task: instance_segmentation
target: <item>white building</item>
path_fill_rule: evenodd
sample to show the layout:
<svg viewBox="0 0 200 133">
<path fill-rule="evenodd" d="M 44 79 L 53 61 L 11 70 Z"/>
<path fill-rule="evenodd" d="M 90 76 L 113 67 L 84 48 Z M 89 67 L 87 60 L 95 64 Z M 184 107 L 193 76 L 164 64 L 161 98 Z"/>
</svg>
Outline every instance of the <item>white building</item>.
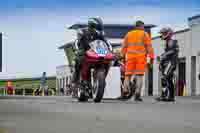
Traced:
<svg viewBox="0 0 200 133">
<path fill-rule="evenodd" d="M 70 71 L 70 66 L 64 65 L 56 67 L 56 87 L 58 91 L 58 94 L 60 94 L 62 88 L 65 94 L 67 90 L 67 85 L 69 85 L 72 78 L 72 75 Z"/>
<path fill-rule="evenodd" d="M 195 95 L 200 95 L 200 82 L 199 78 L 200 70 L 200 15 L 196 16 L 195 16 L 188 19 L 189 27 L 190 28 L 182 30 L 174 33 L 174 38 L 178 40 L 178 43 L 180 47 L 179 62 L 177 65 L 177 71 L 176 71 L 178 78 L 178 80 L 182 80 L 185 82 L 185 86 L 186 92 L 188 96 Z M 156 61 L 154 65 L 153 76 L 154 80 L 153 81 L 154 95 L 158 95 L 159 93 L 160 86 L 159 85 L 160 80 L 158 70 L 156 66 L 155 68 L 156 64 L 157 66 Z M 152 38 L 152 42 L 154 49 L 155 54 L 156 56 L 161 54 L 163 50 L 162 46 L 163 42 L 161 41 L 160 37 L 154 37 L 156 38 Z"/>
</svg>

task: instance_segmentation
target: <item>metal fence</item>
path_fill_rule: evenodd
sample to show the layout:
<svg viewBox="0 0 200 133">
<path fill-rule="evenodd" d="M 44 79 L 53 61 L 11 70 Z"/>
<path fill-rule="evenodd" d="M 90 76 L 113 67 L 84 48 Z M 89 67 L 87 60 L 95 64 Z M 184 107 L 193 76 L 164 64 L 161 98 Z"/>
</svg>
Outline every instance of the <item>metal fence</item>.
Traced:
<svg viewBox="0 0 200 133">
<path fill-rule="evenodd" d="M 0 86 L 0 96 L 6 96 L 10 95 L 17 96 L 15 95 L 28 96 L 34 96 L 36 95 L 45 96 L 45 91 L 44 91 L 46 87 L 47 93 L 48 91 L 47 95 L 50 96 L 56 95 L 56 88 L 48 88 L 48 86 L 47 86 L 44 88 L 43 88 L 38 84 L 24 84 L 26 85 L 15 86 L 14 85 L 11 93 L 7 92 L 10 91 L 4 86 Z"/>
</svg>

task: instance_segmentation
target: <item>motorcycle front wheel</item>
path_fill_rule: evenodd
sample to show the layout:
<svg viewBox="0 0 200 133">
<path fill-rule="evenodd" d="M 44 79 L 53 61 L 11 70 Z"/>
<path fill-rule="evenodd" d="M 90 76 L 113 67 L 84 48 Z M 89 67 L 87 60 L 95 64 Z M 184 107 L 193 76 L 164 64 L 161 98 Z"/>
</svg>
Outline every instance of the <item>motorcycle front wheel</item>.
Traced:
<svg viewBox="0 0 200 133">
<path fill-rule="evenodd" d="M 98 70 L 96 74 L 96 75 L 93 88 L 92 91 L 93 97 L 93 101 L 96 103 L 102 102 L 100 101 L 103 99 L 105 86 L 106 86 L 105 77 L 105 72 L 102 70 Z"/>
</svg>

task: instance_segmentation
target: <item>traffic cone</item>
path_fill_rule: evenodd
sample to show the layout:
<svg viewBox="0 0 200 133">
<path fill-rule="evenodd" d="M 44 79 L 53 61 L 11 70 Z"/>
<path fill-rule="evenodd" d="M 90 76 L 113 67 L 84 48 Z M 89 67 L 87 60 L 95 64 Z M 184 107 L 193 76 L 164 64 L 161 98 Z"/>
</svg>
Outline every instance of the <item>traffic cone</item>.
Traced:
<svg viewBox="0 0 200 133">
<path fill-rule="evenodd" d="M 187 96 L 186 89 L 185 85 L 184 84 L 183 92 L 183 96 Z"/>
</svg>

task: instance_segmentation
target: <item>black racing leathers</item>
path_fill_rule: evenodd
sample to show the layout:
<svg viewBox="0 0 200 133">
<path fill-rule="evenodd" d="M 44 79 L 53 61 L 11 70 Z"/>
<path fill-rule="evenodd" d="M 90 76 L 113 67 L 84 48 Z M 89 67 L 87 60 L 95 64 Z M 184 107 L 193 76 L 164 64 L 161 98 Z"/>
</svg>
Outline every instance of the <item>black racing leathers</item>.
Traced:
<svg viewBox="0 0 200 133">
<path fill-rule="evenodd" d="M 79 81 L 78 80 L 80 69 L 80 64 L 84 56 L 86 51 L 90 49 L 89 43 L 93 41 L 98 39 L 101 40 L 105 41 L 109 46 L 108 46 L 110 49 L 110 46 L 107 41 L 104 37 L 103 34 L 97 31 L 92 31 L 87 28 L 82 28 L 84 29 L 80 29 L 78 30 L 77 41 L 78 49 L 76 50 L 75 65 L 75 70 L 73 76 L 73 82 Z"/>
<path fill-rule="evenodd" d="M 162 88 L 164 88 L 165 88 L 165 90 L 163 89 L 162 92 L 161 97 L 163 98 L 174 99 L 175 95 L 175 90 L 173 81 L 174 77 L 174 71 L 176 70 L 176 66 L 178 59 L 179 47 L 177 41 L 178 40 L 169 40 L 166 44 L 165 52 L 161 55 L 160 60 L 160 64 L 159 68 L 162 74 L 161 80 Z"/>
</svg>

